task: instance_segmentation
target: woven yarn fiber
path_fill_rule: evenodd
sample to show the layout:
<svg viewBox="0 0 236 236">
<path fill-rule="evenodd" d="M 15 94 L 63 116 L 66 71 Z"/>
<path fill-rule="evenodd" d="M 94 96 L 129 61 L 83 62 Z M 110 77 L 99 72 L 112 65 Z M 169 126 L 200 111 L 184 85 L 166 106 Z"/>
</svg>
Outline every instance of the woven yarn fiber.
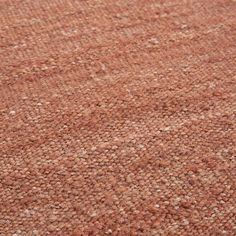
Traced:
<svg viewBox="0 0 236 236">
<path fill-rule="evenodd" d="M 236 32 L 236 0 L 0 0 L 0 236 L 193 236 L 236 236 Z"/>
</svg>

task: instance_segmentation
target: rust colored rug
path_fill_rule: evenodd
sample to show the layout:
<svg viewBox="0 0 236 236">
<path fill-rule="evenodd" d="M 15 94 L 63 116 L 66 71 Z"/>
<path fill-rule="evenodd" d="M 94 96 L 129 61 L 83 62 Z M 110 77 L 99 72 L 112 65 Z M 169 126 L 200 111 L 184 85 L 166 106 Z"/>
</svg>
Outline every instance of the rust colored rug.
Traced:
<svg viewBox="0 0 236 236">
<path fill-rule="evenodd" d="M 168 235 L 193 236 L 236 236 L 236 135 L 235 131 L 236 109 L 236 0 L 30 0 L 0 0 L 0 236 L 7 236 L 114 236 L 163 236 Z"/>
</svg>

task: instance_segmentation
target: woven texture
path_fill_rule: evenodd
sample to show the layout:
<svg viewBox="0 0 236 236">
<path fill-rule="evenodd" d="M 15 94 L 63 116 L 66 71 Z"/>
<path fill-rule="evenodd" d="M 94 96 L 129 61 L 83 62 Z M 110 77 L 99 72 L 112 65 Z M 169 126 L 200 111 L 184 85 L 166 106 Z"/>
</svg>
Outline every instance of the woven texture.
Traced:
<svg viewBox="0 0 236 236">
<path fill-rule="evenodd" d="M 236 236 L 236 135 L 235 131 L 236 101 L 236 0 L 36 0 L 0 0 L 0 236 L 103 236 L 107 235 L 132 236 L 192 235 L 201 236 Z"/>
</svg>

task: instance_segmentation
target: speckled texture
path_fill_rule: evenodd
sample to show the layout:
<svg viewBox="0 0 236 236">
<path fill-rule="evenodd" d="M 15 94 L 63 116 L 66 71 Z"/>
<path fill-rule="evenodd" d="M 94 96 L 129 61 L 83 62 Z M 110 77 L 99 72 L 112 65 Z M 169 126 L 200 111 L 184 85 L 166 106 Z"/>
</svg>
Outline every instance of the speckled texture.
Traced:
<svg viewBox="0 0 236 236">
<path fill-rule="evenodd" d="M 107 235 L 132 236 L 168 236 L 236 236 L 236 147 L 235 143 L 236 89 L 236 1 L 231 0 L 63 0 L 0 0 L 0 236 L 103 236 Z"/>
</svg>

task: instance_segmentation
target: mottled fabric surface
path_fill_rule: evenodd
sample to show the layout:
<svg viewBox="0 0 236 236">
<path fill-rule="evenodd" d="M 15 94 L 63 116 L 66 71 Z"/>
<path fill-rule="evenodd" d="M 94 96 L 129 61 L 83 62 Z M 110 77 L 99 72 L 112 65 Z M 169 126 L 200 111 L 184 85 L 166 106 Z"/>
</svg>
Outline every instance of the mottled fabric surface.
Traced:
<svg viewBox="0 0 236 236">
<path fill-rule="evenodd" d="M 7 236 L 150 236 L 225 236 L 236 236 L 236 135 L 235 131 L 236 101 L 236 0 L 0 0 L 0 236 Z"/>
</svg>

